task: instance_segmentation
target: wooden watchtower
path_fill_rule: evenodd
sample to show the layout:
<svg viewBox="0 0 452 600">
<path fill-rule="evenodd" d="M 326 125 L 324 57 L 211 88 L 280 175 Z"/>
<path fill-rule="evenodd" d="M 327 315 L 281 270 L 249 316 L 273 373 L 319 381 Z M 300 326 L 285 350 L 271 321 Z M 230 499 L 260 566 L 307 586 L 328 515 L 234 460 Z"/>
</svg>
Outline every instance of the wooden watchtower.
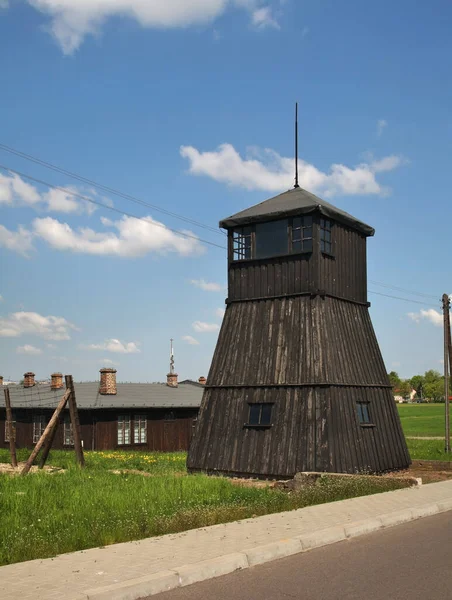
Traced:
<svg viewBox="0 0 452 600">
<path fill-rule="evenodd" d="M 367 295 L 366 240 L 375 233 L 371 227 L 299 187 L 291 190 L 220 221 L 220 226 L 228 230 L 228 294 L 226 311 L 210 370 L 197 424 L 188 455 L 188 470 L 252 476 L 289 477 L 300 471 L 355 472 L 378 472 L 406 468 L 410 460 L 388 377 L 369 315 Z"/>
</svg>

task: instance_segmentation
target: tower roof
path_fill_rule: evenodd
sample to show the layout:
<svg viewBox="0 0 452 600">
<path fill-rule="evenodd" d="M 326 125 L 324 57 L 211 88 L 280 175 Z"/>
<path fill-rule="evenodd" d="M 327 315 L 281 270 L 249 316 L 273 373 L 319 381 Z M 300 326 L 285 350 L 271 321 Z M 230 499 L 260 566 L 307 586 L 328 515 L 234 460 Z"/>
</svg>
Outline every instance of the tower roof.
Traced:
<svg viewBox="0 0 452 600">
<path fill-rule="evenodd" d="M 227 228 L 261 222 L 303 214 L 308 214 L 318 210 L 323 215 L 361 232 L 367 236 L 372 236 L 375 232 L 373 228 L 357 219 L 343 210 L 339 209 L 302 188 L 298 187 L 287 191 L 244 210 L 220 221 L 220 227 Z"/>
</svg>

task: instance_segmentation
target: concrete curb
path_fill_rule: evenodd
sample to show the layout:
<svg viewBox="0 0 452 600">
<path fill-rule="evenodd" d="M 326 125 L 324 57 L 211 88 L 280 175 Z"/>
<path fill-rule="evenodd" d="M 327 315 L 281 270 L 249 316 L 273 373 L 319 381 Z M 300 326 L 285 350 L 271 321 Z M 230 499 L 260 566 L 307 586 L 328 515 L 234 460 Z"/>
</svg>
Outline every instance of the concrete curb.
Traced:
<svg viewBox="0 0 452 600">
<path fill-rule="evenodd" d="M 413 508 L 409 508 L 340 526 L 332 527 L 292 538 L 283 539 L 279 541 L 238 552 L 156 573 L 124 582 L 85 591 L 87 600 L 135 600 L 223 575 L 309 550 L 349 539 L 447 511 L 452 510 L 452 499 Z"/>
</svg>

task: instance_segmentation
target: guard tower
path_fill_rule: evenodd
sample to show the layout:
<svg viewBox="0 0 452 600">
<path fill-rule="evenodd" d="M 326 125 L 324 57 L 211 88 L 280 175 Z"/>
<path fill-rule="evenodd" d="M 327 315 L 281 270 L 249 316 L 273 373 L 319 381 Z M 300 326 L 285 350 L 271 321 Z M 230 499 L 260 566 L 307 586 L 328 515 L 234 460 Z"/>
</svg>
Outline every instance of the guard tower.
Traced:
<svg viewBox="0 0 452 600">
<path fill-rule="evenodd" d="M 301 470 L 352 473 L 364 471 L 379 472 L 407 468 L 410 460 L 388 377 L 369 315 L 367 296 L 366 240 L 375 233 L 371 227 L 299 187 L 291 190 L 220 221 L 220 226 L 228 230 L 228 294 L 226 311 L 213 359 L 188 457 L 188 470 L 263 477 L 290 477 Z"/>
</svg>

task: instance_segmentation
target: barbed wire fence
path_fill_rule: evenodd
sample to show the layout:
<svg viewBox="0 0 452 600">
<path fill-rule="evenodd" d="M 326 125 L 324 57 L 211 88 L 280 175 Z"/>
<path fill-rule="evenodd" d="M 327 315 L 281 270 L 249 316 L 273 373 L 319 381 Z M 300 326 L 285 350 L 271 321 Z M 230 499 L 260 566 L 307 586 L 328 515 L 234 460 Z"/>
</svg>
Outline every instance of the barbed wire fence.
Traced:
<svg viewBox="0 0 452 600">
<path fill-rule="evenodd" d="M 42 469 L 46 463 L 49 452 L 52 446 L 62 413 L 67 406 L 69 410 L 76 461 L 80 467 L 84 467 L 84 457 L 81 439 L 80 426 L 73 379 L 71 375 L 65 375 L 65 387 L 60 387 L 56 389 L 49 384 L 41 384 L 37 383 L 29 387 L 21 386 L 8 386 L 4 389 L 6 413 L 6 430 L 8 434 L 11 463 L 16 469 L 18 465 L 16 451 L 16 425 L 13 419 L 13 411 L 25 408 L 33 410 L 54 409 L 51 418 L 37 440 L 33 439 L 35 445 L 22 470 L 21 475 L 27 474 L 42 449 L 38 468 Z"/>
</svg>

